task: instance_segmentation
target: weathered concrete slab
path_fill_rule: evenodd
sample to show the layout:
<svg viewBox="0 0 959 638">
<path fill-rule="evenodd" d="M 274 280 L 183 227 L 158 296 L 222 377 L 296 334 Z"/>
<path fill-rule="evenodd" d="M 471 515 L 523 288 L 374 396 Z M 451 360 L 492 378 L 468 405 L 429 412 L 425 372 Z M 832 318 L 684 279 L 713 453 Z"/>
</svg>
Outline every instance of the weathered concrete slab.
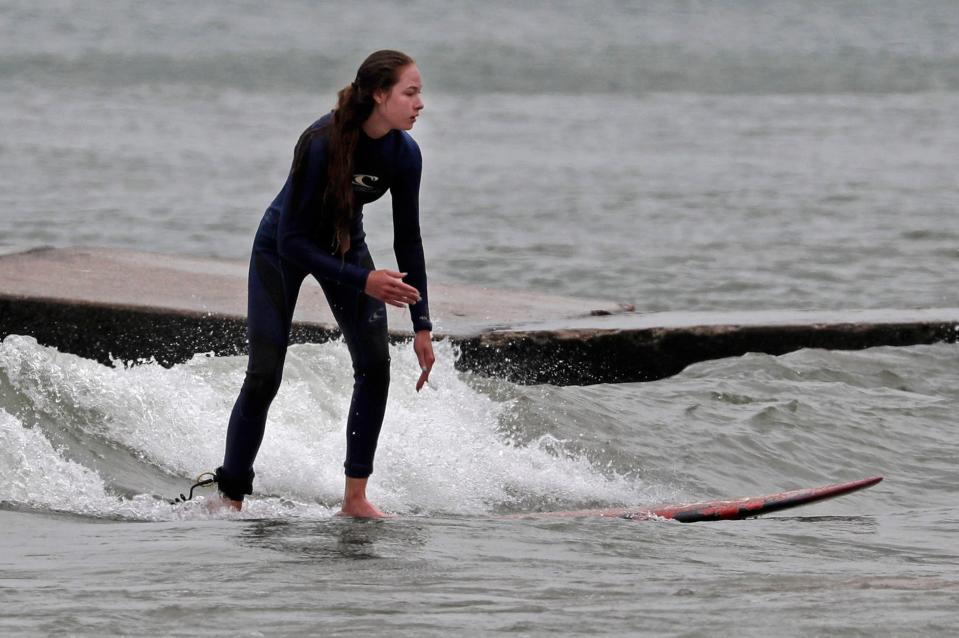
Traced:
<svg viewBox="0 0 959 638">
<path fill-rule="evenodd" d="M 668 377 L 697 362 L 754 353 L 779 355 L 805 348 L 852 350 L 880 346 L 903 346 L 959 341 L 959 309 L 917 309 L 913 310 L 783 311 L 627 314 L 517 325 L 507 330 L 495 330 L 461 342 L 461 367 L 522 383 L 584 384 L 647 381 Z"/>
<path fill-rule="evenodd" d="M 431 282 L 431 305 L 436 337 L 449 337 L 460 349 L 459 367 L 524 383 L 580 384 L 653 380 L 675 374 L 691 363 L 753 352 L 780 354 L 802 348 L 856 349 L 882 345 L 900 346 L 958 340 L 959 309 L 879 310 L 829 312 L 789 311 L 637 314 L 623 304 Z M 44 344 L 105 362 L 152 358 L 166 365 L 186 360 L 198 351 L 233 355 L 245 350 L 246 263 L 110 249 L 44 248 L 25 251 L 0 250 L 0 338 L 10 334 L 30 334 Z M 293 342 L 321 342 L 339 336 L 319 286 L 304 285 L 297 308 L 293 333 Z M 409 338 L 409 319 L 406 310 L 389 309 L 393 339 Z"/>
</svg>

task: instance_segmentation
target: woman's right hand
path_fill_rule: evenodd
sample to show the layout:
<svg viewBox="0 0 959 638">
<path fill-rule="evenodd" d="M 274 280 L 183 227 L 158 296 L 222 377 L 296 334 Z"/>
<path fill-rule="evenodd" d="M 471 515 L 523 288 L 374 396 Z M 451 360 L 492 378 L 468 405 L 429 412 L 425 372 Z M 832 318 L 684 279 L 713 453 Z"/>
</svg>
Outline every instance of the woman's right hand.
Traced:
<svg viewBox="0 0 959 638">
<path fill-rule="evenodd" d="M 405 283 L 402 280 L 406 273 L 383 269 L 373 271 L 369 274 L 364 291 L 367 295 L 396 307 L 415 304 L 420 300 L 420 294 L 416 288 Z"/>
</svg>

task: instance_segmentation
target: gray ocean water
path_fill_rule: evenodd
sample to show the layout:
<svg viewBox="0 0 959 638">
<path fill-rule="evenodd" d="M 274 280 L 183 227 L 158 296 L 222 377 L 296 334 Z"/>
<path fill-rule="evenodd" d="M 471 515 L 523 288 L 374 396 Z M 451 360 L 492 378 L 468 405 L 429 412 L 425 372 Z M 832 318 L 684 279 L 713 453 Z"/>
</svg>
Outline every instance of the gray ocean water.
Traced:
<svg viewBox="0 0 959 638">
<path fill-rule="evenodd" d="M 219 464 L 226 419 L 242 379 L 244 358 L 199 356 L 180 366 L 107 367 L 39 345 L 26 334 L 0 341 L 0 632 L 6 635 L 604 635 L 950 636 L 959 624 L 958 470 L 959 346 L 949 344 L 848 352 L 810 351 L 707 362 L 655 383 L 580 387 L 520 386 L 454 371 L 455 349 L 440 342 L 433 390 L 413 392 L 416 367 L 409 346 L 394 346 L 392 391 L 370 495 L 396 519 L 360 522 L 333 518 L 340 497 L 349 356 L 343 343 L 294 346 L 257 465 L 257 492 L 243 515 L 209 515 L 198 506 L 172 507 L 163 499 L 184 490 L 190 476 Z M 333 97 L 370 50 L 393 46 L 414 54 L 424 75 L 426 110 L 413 132 L 424 154 L 423 233 L 431 279 L 633 302 L 639 311 L 959 307 L 959 5 L 955 2 L 438 2 L 0 2 L 0 245 L 99 246 L 245 259 L 260 215 L 284 180 L 298 132 L 332 106 Z M 693 525 L 615 520 L 503 520 L 501 514 L 751 495 L 875 475 L 887 480 L 866 492 L 761 520 Z M 366 229 L 379 266 L 392 262 L 389 201 L 367 208 Z"/>
</svg>

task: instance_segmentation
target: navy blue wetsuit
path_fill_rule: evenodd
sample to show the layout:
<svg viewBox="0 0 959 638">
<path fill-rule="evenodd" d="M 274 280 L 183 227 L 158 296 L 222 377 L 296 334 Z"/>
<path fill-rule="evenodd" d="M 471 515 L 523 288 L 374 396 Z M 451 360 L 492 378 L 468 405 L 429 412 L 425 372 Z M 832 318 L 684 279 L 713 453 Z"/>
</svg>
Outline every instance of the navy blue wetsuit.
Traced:
<svg viewBox="0 0 959 638">
<path fill-rule="evenodd" d="M 386 405 L 389 382 L 389 358 L 385 304 L 363 293 L 374 265 L 366 244 L 362 221 L 362 206 L 390 191 L 393 205 L 394 248 L 399 270 L 408 273 L 404 281 L 418 289 L 421 300 L 410 308 L 414 330 L 432 329 L 428 309 L 426 271 L 419 227 L 418 198 L 422 161 L 418 146 L 407 133 L 395 130 L 375 140 L 361 132 L 354 160 L 353 190 L 355 206 L 350 232 L 350 249 L 343 255 L 336 252 L 332 219 L 322 205 L 327 182 L 329 113 L 310 126 L 317 131 L 309 141 L 300 180 L 294 188 L 292 175 L 264 214 L 255 237 L 249 273 L 248 321 L 249 361 L 245 379 L 229 421 L 224 462 L 217 472 L 218 488 L 235 501 L 252 492 L 253 462 L 262 441 L 268 409 L 279 388 L 298 291 L 307 274 L 315 277 L 320 283 L 353 359 L 354 389 L 347 424 L 346 476 L 364 479 L 372 473 L 374 455 Z"/>
</svg>

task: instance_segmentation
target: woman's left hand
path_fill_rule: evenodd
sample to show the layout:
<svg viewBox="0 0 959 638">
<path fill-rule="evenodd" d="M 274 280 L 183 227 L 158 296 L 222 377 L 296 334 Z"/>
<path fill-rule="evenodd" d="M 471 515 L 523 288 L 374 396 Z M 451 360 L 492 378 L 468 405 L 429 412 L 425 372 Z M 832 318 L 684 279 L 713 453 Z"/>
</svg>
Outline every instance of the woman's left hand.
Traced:
<svg viewBox="0 0 959 638">
<path fill-rule="evenodd" d="M 435 360 L 432 344 L 430 331 L 426 330 L 416 332 L 413 345 L 421 370 L 421 374 L 416 385 L 416 390 L 418 393 L 427 381 Z"/>
</svg>

